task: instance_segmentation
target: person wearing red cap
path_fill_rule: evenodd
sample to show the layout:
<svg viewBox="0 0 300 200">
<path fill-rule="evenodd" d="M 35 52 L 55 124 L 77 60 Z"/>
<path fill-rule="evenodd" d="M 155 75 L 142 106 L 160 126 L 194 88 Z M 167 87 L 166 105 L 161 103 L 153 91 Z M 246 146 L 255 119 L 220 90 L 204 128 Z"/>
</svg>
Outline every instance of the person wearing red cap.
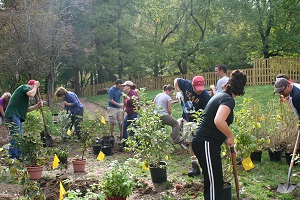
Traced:
<svg viewBox="0 0 300 200">
<path fill-rule="evenodd" d="M 189 122 L 196 122 L 196 120 L 192 114 L 193 113 L 200 110 L 204 110 L 208 101 L 209 101 L 210 97 L 209 93 L 205 90 L 204 85 L 205 87 L 205 81 L 203 76 L 194 76 L 192 81 L 180 78 L 176 78 L 174 81 L 174 88 L 177 93 L 175 98 L 178 98 L 180 102 L 183 101 L 183 105 L 182 107 L 183 111 L 182 116 L 184 123 Z M 191 157 L 192 165 L 192 169 L 188 172 L 188 176 L 192 177 L 200 174 L 200 170 L 198 162 L 196 157 L 192 149 L 192 140 L 193 136 L 190 132 L 188 139 L 187 137 L 187 141 L 189 144 L 189 152 Z M 182 121 L 180 125 L 183 125 Z"/>
<path fill-rule="evenodd" d="M 210 86 L 211 90 L 211 96 L 213 96 L 218 93 L 222 91 L 223 89 L 223 85 L 225 85 L 229 78 L 227 76 L 227 66 L 224 64 L 220 64 L 216 66 L 215 67 L 215 74 L 219 77 L 221 78 L 217 81 L 217 83 L 216 87 L 213 85 Z"/>
<path fill-rule="evenodd" d="M 9 154 L 10 158 L 17 159 L 20 157 L 18 149 L 14 147 L 15 142 L 16 141 L 12 139 L 12 135 L 17 134 L 21 135 L 22 137 L 22 124 L 26 119 L 27 112 L 29 112 L 39 108 L 41 105 L 42 107 L 42 102 L 38 102 L 38 103 L 32 106 L 29 106 L 29 100 L 34 97 L 40 84 L 39 81 L 31 80 L 26 84 L 24 84 L 20 86 L 16 89 L 12 95 L 7 107 L 4 115 L 5 121 L 10 131 L 10 141 Z"/>
</svg>

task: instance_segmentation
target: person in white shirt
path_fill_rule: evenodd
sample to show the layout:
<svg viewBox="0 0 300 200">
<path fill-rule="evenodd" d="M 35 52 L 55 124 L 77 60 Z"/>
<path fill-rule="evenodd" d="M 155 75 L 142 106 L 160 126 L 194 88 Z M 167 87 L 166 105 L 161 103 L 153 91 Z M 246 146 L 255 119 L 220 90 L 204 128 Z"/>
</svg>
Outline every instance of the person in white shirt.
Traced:
<svg viewBox="0 0 300 200">
<path fill-rule="evenodd" d="M 210 95 L 213 96 L 219 92 L 221 92 L 223 89 L 223 85 L 225 85 L 229 78 L 227 76 L 227 66 L 224 64 L 220 64 L 216 66 L 215 67 L 215 74 L 219 77 L 221 78 L 217 81 L 217 83 L 216 87 L 213 85 L 210 86 L 211 90 L 211 91 Z"/>
<path fill-rule="evenodd" d="M 168 85 L 164 85 L 163 88 L 164 92 L 157 94 L 153 102 L 155 104 L 161 115 L 160 118 L 162 120 L 162 124 L 168 125 L 172 127 L 172 131 L 171 136 L 174 144 L 180 144 L 183 140 L 180 133 L 180 126 L 178 122 L 172 115 L 172 99 L 171 97 L 174 91 L 174 87 L 170 84 Z"/>
</svg>

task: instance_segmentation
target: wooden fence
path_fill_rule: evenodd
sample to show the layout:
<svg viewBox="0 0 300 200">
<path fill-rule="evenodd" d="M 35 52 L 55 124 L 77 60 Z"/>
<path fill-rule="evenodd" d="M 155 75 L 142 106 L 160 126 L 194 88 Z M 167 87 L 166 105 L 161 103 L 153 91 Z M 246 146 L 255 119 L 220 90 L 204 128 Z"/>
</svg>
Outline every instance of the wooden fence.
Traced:
<svg viewBox="0 0 300 200">
<path fill-rule="evenodd" d="M 242 70 L 247 76 L 247 85 L 259 85 L 272 84 L 275 80 L 276 75 L 280 73 L 287 74 L 294 82 L 299 82 L 300 78 L 300 58 L 271 58 L 267 59 L 254 59 L 252 63 L 254 68 L 242 69 Z M 168 84 L 173 84 L 175 78 L 183 78 L 191 80 L 194 76 L 198 75 L 202 75 L 205 79 L 206 86 L 208 87 L 213 84 L 215 85 L 218 79 L 214 72 L 198 72 L 200 73 L 172 76 L 164 76 L 144 78 L 134 79 L 130 80 L 139 88 L 143 87 L 150 90 L 162 89 L 163 85 Z M 106 83 L 89 86 L 81 88 L 81 96 L 92 96 L 97 95 L 97 92 L 105 88 L 110 88 L 115 82 L 106 82 Z M 227 74 L 229 75 L 233 70 L 228 70 Z M 58 99 L 54 96 L 53 101 L 55 101 Z"/>
</svg>

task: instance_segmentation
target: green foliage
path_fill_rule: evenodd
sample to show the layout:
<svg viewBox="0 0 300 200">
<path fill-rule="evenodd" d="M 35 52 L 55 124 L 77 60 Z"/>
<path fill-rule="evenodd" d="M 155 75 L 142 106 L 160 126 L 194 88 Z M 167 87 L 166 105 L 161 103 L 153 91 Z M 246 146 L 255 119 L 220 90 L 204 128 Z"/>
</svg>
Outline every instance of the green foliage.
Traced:
<svg viewBox="0 0 300 200">
<path fill-rule="evenodd" d="M 99 181 L 99 190 L 107 197 L 127 197 L 131 194 L 133 189 L 135 185 L 134 180 L 129 169 L 131 168 L 130 161 L 131 160 L 127 160 L 123 163 L 121 163 L 117 160 L 113 160 L 109 165 L 108 169 L 103 176 Z"/>
<path fill-rule="evenodd" d="M 28 134 L 33 135 L 39 135 L 42 130 L 44 130 L 43 119 L 41 114 L 39 110 L 35 110 L 31 112 L 28 112 L 27 114 L 25 122 L 22 125 L 23 131 Z"/>
<path fill-rule="evenodd" d="M 43 164 L 44 157 L 43 159 L 42 154 L 43 145 L 42 141 L 38 138 L 38 139 L 35 137 L 31 135 L 24 136 L 14 135 L 14 138 L 16 142 L 15 145 L 18 149 L 21 155 L 21 157 L 26 164 L 26 165 L 31 166 L 35 166 Z"/>
<path fill-rule="evenodd" d="M 235 135 L 235 147 L 238 152 L 239 158 L 244 159 L 249 156 L 255 150 L 260 150 L 266 147 L 267 141 L 265 137 L 262 137 L 261 124 L 261 109 L 260 105 L 257 101 L 252 98 L 244 98 L 239 110 L 234 113 L 235 117 L 235 120 L 231 127 L 233 132 Z"/>
<path fill-rule="evenodd" d="M 155 166 L 159 166 L 159 162 L 169 158 L 169 154 L 172 152 L 173 148 L 170 141 L 170 136 L 167 132 L 160 119 L 160 116 L 155 106 L 152 101 L 147 101 L 147 98 L 145 96 L 144 89 L 140 89 L 142 90 L 138 91 L 139 95 L 140 101 L 135 101 L 134 103 L 137 108 L 138 118 L 132 122 L 132 126 L 127 129 L 134 132 L 134 136 L 128 138 L 126 142 L 128 146 L 126 149 L 134 152 L 136 157 L 141 158 L 145 163 L 151 164 Z"/>
<path fill-rule="evenodd" d="M 58 112 L 57 121 L 58 126 L 58 130 L 62 139 L 66 138 L 67 136 L 67 131 L 70 127 L 69 128 L 71 121 L 71 117 L 69 113 L 68 114 L 66 110 L 62 110 Z"/>
<path fill-rule="evenodd" d="M 92 146 L 93 140 L 96 136 L 97 137 L 101 138 L 105 132 L 105 126 L 101 121 L 101 117 L 102 117 L 101 113 L 97 112 L 97 114 L 95 111 L 94 115 L 86 114 L 84 116 L 83 121 L 80 122 L 81 132 L 81 152 L 82 154 L 81 159 L 85 158 L 84 157 L 84 154 L 88 147 Z"/>
<path fill-rule="evenodd" d="M 81 193 L 79 189 L 75 189 L 77 190 L 68 190 L 67 193 L 67 197 L 64 198 L 64 200 L 105 200 L 105 198 L 100 194 L 95 193 L 91 191 L 88 188 L 86 193 L 83 197 L 82 195 L 82 191 Z"/>
</svg>

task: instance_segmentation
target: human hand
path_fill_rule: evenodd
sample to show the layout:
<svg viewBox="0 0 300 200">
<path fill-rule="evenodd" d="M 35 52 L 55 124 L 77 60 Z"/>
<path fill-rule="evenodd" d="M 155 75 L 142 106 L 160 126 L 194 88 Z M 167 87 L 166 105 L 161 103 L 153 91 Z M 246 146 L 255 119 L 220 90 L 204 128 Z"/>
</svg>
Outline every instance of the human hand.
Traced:
<svg viewBox="0 0 300 200">
<path fill-rule="evenodd" d="M 232 147 L 234 144 L 234 137 L 227 137 L 226 141 L 225 141 L 228 147 Z"/>
<path fill-rule="evenodd" d="M 127 97 L 127 94 L 123 92 L 121 92 L 121 94 L 123 97 Z"/>
<path fill-rule="evenodd" d="M 34 84 L 34 86 L 39 87 L 40 86 L 40 82 L 39 81 L 35 81 Z"/>
<path fill-rule="evenodd" d="M 119 106 L 122 107 L 123 107 L 123 103 L 120 103 Z"/>
</svg>

